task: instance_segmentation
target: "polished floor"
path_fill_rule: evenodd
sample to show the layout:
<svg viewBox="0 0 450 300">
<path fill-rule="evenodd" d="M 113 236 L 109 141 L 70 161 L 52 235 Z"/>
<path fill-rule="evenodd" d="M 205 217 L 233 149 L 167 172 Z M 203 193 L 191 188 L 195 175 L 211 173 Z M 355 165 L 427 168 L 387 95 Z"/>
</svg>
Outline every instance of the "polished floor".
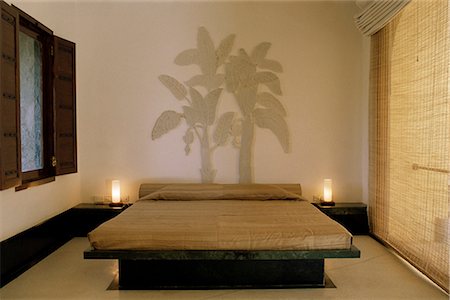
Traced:
<svg viewBox="0 0 450 300">
<path fill-rule="evenodd" d="M 337 288 L 309 289 L 230 290 L 174 291 L 128 291 L 108 290 L 117 268 L 116 262 L 112 260 L 83 260 L 82 253 L 88 246 L 87 238 L 75 238 L 16 279 L 0 289 L 0 299 L 124 299 L 170 299 L 183 300 L 187 299 L 210 300 L 253 299 L 257 300 L 280 299 L 286 300 L 297 299 L 435 299 L 449 299 L 447 295 L 377 242 L 368 236 L 356 236 L 354 240 L 355 245 L 362 251 L 361 259 L 339 259 L 326 261 L 326 271 Z"/>
</svg>

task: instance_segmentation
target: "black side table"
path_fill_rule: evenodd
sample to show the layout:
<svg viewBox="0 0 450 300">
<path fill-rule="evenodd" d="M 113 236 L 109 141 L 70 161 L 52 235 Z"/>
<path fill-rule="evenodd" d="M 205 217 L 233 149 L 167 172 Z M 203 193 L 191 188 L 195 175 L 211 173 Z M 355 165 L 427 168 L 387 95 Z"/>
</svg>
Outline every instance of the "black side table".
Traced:
<svg viewBox="0 0 450 300">
<path fill-rule="evenodd" d="M 118 215 L 130 206 L 132 204 L 127 204 L 121 207 L 111 207 L 107 204 L 81 203 L 74 207 L 70 210 L 71 218 L 71 225 L 74 235 L 79 237 L 83 236 L 87 236 L 87 233 L 91 231 L 101 224 Z"/>
<path fill-rule="evenodd" d="M 368 219 L 367 214 L 367 205 L 363 203 L 335 203 L 335 206 L 321 206 L 320 203 L 311 203 L 315 206 L 328 216 L 342 225 L 353 234 L 358 235 L 365 235 L 369 233 Z"/>
</svg>

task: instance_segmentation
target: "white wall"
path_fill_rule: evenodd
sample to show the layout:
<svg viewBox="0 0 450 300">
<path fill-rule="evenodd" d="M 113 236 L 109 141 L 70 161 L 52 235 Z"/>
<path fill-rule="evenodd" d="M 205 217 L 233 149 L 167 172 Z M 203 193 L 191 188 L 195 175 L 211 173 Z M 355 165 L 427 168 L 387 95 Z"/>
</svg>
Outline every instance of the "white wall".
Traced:
<svg viewBox="0 0 450 300">
<path fill-rule="evenodd" d="M 279 75 L 283 94 L 280 98 L 288 113 L 287 119 L 291 140 L 291 153 L 285 154 L 272 132 L 261 129 L 256 130 L 254 171 L 256 182 L 301 182 L 306 197 L 320 193 L 323 178 L 333 178 L 335 201 L 346 202 L 366 200 L 367 140 L 367 95 L 364 91 L 367 85 L 366 69 L 363 63 L 368 50 L 364 40 L 353 24 L 353 16 L 358 9 L 352 1 L 320 2 L 191 2 L 84 2 L 40 3 L 18 2 L 17 5 L 51 28 L 57 34 L 77 42 L 77 96 L 80 202 L 92 201 L 92 196 L 107 194 L 107 183 L 114 178 L 121 179 L 123 192 L 135 200 L 140 182 L 200 182 L 200 155 L 196 144 L 189 156 L 184 155 L 183 126 L 155 141 L 151 141 L 151 130 L 157 118 L 165 109 L 181 110 L 181 105 L 156 78 L 161 74 L 169 74 L 184 82 L 199 71 L 194 67 L 180 67 L 173 63 L 175 56 L 183 50 L 196 46 L 197 28 L 205 25 L 216 45 L 228 34 L 236 33 L 234 54 L 240 46 L 249 52 L 258 42 L 267 41 L 273 43 L 267 57 L 279 60 L 285 71 Z M 216 151 L 214 160 L 218 173 L 215 181 L 226 183 L 238 182 L 238 154 L 236 149 L 225 147 Z M 13 204 L 14 192 L 0 192 L 2 210 L 31 212 L 33 208 L 29 203 Z M 219 113 L 230 110 L 238 111 L 233 98 L 228 95 L 222 97 L 219 104 Z M 29 195 L 39 194 L 30 189 Z M 52 206 L 42 199 L 43 205 Z"/>
<path fill-rule="evenodd" d="M 291 132 L 292 152 L 285 155 L 272 133 L 258 128 L 255 143 L 255 181 L 260 182 L 302 182 L 307 198 L 320 191 L 323 178 L 330 177 L 334 179 L 336 201 L 361 201 L 363 192 L 362 169 L 364 99 L 362 93 L 362 37 L 353 25 L 353 16 L 357 9 L 353 2 L 213 3 L 198 2 L 186 3 L 149 3 L 79 4 L 77 17 L 78 35 L 79 109 L 79 126 L 80 168 L 82 176 L 82 198 L 89 199 L 92 195 L 105 193 L 105 181 L 114 178 L 122 179 L 126 193 L 135 198 L 138 184 L 144 181 L 186 181 L 199 182 L 200 155 L 195 147 L 190 156 L 185 156 L 182 140 L 183 130 L 179 128 L 155 141 L 150 138 L 151 130 L 158 116 L 166 109 L 180 110 L 181 106 L 157 79 L 159 74 L 169 74 L 184 81 L 197 72 L 196 67 L 179 67 L 172 62 L 179 52 L 195 45 L 198 26 L 206 26 L 216 44 L 229 33 L 236 33 L 234 54 L 238 46 L 249 50 L 263 40 L 273 44 L 268 56 L 281 61 L 285 71 L 280 77 L 284 94 L 281 99 L 288 112 L 287 120 Z M 237 151 L 232 148 L 221 148 L 216 152 L 217 182 L 238 182 Z M 221 97 L 220 111 L 237 110 L 233 98 Z"/>
<path fill-rule="evenodd" d="M 16 234 L 42 222 L 74 206 L 79 202 L 80 189 L 78 173 L 56 177 L 56 181 L 17 192 L 13 188 L 0 192 L 0 217 L 1 221 L 0 232 L 1 241 Z"/>
</svg>

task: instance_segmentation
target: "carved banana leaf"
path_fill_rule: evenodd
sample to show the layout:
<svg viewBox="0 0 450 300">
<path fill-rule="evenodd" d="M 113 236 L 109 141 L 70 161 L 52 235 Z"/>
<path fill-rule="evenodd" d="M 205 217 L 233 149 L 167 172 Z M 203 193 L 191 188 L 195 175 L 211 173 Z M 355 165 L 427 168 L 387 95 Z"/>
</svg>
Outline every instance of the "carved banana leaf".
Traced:
<svg viewBox="0 0 450 300">
<path fill-rule="evenodd" d="M 176 99 L 181 100 L 185 98 L 187 94 L 187 91 L 185 87 L 179 81 L 172 77 L 168 75 L 160 75 L 158 78 L 171 92 L 174 95 Z"/>
<path fill-rule="evenodd" d="M 221 88 L 213 90 L 206 95 L 205 98 L 195 89 L 191 87 L 189 90 L 192 104 L 189 106 L 183 106 L 184 115 L 189 126 L 193 126 L 197 123 L 207 126 L 211 125 L 214 123 L 216 116 L 216 111 L 219 98 L 221 94 L 222 90 Z"/>
<path fill-rule="evenodd" d="M 227 112 L 223 114 L 222 114 L 218 121 L 213 136 L 213 142 L 220 146 L 226 145 L 227 142 L 231 134 L 231 129 L 233 122 L 233 121 L 235 114 L 234 112 Z"/>
<path fill-rule="evenodd" d="M 251 53 L 251 56 L 250 56 L 253 63 L 258 64 L 263 60 L 264 60 L 267 54 L 267 53 L 271 46 L 271 43 L 267 42 L 262 42 L 256 46 L 255 47 Z"/>
<path fill-rule="evenodd" d="M 219 88 L 224 83 L 225 79 L 225 74 L 220 74 L 221 73 L 217 74 L 213 75 L 215 76 L 208 77 L 208 79 L 206 87 L 208 91 Z"/>
<path fill-rule="evenodd" d="M 286 122 L 282 116 L 272 110 L 268 109 L 254 109 L 254 117 L 256 125 L 261 128 L 266 128 L 272 131 L 275 135 L 279 141 L 283 149 L 286 154 L 289 150 L 289 140 L 288 127 Z"/>
<path fill-rule="evenodd" d="M 281 72 L 284 70 L 279 62 L 274 60 L 266 59 L 267 53 L 271 46 L 271 43 L 267 42 L 263 42 L 259 44 L 252 50 L 251 57 L 252 62 L 256 64 L 259 68 L 263 69 L 267 69 L 272 71 L 275 72 Z"/>
<path fill-rule="evenodd" d="M 190 86 L 189 91 L 192 103 L 192 108 L 196 110 L 201 110 L 205 105 L 203 97 L 197 90 L 191 87 Z"/>
<path fill-rule="evenodd" d="M 233 62 L 229 63 L 225 63 L 225 77 L 226 87 L 227 91 L 231 92 L 235 92 L 238 88 L 239 84 L 239 74 L 232 63 Z"/>
<path fill-rule="evenodd" d="M 207 121 L 207 125 L 212 125 L 214 122 L 216 117 L 216 113 L 218 101 L 223 89 L 219 88 L 214 90 L 210 92 L 205 96 L 206 112 L 207 115 L 205 116 Z"/>
<path fill-rule="evenodd" d="M 187 50 L 186 50 L 177 55 L 174 62 L 178 65 L 183 66 L 194 64 L 197 64 L 198 62 L 198 50 L 196 49 L 189 49 Z"/>
<path fill-rule="evenodd" d="M 160 137 L 176 127 L 180 124 L 181 118 L 181 114 L 178 113 L 174 111 L 168 110 L 170 111 L 164 111 L 157 120 L 153 128 L 152 133 L 152 140 L 154 140 Z"/>
<path fill-rule="evenodd" d="M 249 87 L 240 87 L 235 93 L 235 97 L 243 115 L 245 116 L 252 113 L 255 107 L 255 106 L 257 99 L 257 86 L 251 86 Z"/>
<path fill-rule="evenodd" d="M 203 74 L 207 74 L 211 75 L 216 72 L 216 55 L 214 45 L 212 40 L 208 32 L 205 27 L 200 27 L 198 31 L 197 39 L 198 61 L 201 70 Z"/>
<path fill-rule="evenodd" d="M 203 74 L 198 76 L 206 76 L 204 78 L 195 76 L 189 80 L 187 84 L 191 86 L 200 85 L 205 87 L 209 90 L 217 88 L 223 83 L 223 79 L 213 77 L 218 67 L 220 67 L 226 60 L 232 49 L 234 43 L 235 35 L 231 34 L 222 40 L 217 49 L 214 49 L 214 44 L 206 28 L 200 26 L 197 36 L 197 49 L 189 49 L 182 52 L 175 57 L 175 64 L 183 66 L 194 64 L 198 64 Z"/>
<path fill-rule="evenodd" d="M 235 37 L 235 36 L 236 35 L 232 34 L 223 39 L 222 41 L 219 45 L 216 51 L 217 62 L 216 63 L 217 67 L 219 67 L 223 64 L 230 53 L 232 49 Z"/>
<path fill-rule="evenodd" d="M 184 116 L 188 125 L 188 126 L 192 127 L 197 123 L 201 121 L 199 113 L 191 107 L 189 106 L 184 106 L 182 107 L 184 115 Z"/>
<path fill-rule="evenodd" d="M 238 50 L 238 54 L 240 58 L 248 62 L 249 64 L 254 65 L 256 64 L 252 63 L 250 56 L 249 56 L 245 50 L 246 49 L 241 48 Z"/>
<path fill-rule="evenodd" d="M 186 80 L 186 85 L 193 87 L 196 86 L 201 86 L 207 88 L 205 89 L 209 91 L 215 89 L 216 89 L 222 85 L 225 79 L 225 75 L 223 74 L 216 74 L 212 75 L 196 75 L 191 78 L 187 81 Z"/>
<path fill-rule="evenodd" d="M 281 95 L 282 94 L 280 84 L 280 82 L 277 76 L 272 72 L 265 71 L 261 72 L 257 72 L 254 76 L 255 81 L 262 84 L 266 85 L 269 89 L 271 91 L 275 94 L 277 95 Z"/>
<path fill-rule="evenodd" d="M 257 103 L 262 106 L 266 108 L 274 110 L 277 113 L 283 116 L 286 116 L 286 111 L 281 102 L 271 94 L 266 92 L 262 92 L 257 95 Z"/>
<path fill-rule="evenodd" d="M 255 86 L 258 84 L 254 79 L 254 76 L 256 72 L 256 66 L 250 59 L 247 53 L 243 49 L 239 49 L 239 56 L 229 56 L 229 63 L 225 63 L 226 79 L 225 77 L 226 82 L 227 90 L 231 92 L 235 92 L 239 88 L 242 86 L 246 87 Z"/>
<path fill-rule="evenodd" d="M 262 69 L 265 69 L 270 70 L 274 72 L 283 72 L 283 69 L 281 65 L 278 61 L 266 59 L 265 59 L 258 63 L 258 67 Z"/>
</svg>

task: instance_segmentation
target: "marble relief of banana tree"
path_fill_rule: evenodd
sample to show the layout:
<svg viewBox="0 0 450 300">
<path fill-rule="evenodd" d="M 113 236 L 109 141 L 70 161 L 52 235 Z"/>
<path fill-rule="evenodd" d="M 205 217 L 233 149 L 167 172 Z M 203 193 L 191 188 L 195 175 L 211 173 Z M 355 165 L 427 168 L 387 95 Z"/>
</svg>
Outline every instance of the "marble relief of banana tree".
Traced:
<svg viewBox="0 0 450 300">
<path fill-rule="evenodd" d="M 175 58 L 175 63 L 182 66 L 194 64 L 199 65 L 201 73 L 190 78 L 184 85 L 174 78 L 167 75 L 160 75 L 159 79 L 171 92 L 175 98 L 181 101 L 185 101 L 187 105 L 182 105 L 182 113 L 171 110 L 163 112 L 157 120 L 152 131 L 152 139 L 154 140 L 174 129 L 184 120 L 188 126 L 183 137 L 186 156 L 190 153 L 192 144 L 196 139 L 200 144 L 201 168 L 201 178 L 203 183 L 209 183 L 214 181 L 217 171 L 213 166 L 212 156 L 217 147 L 226 145 L 232 133 L 231 128 L 235 117 L 235 112 L 226 112 L 216 121 L 216 114 L 218 101 L 222 93 L 222 87 L 225 77 L 224 73 L 218 73 L 219 68 L 223 65 L 231 50 L 234 40 L 234 35 L 230 35 L 223 40 L 216 49 L 206 29 L 202 27 L 198 29 L 197 49 L 189 49 L 182 52 Z M 202 86 L 206 92 L 204 97 L 197 88 Z M 211 142 L 211 127 L 216 123 Z"/>
<path fill-rule="evenodd" d="M 256 46 L 249 56 L 244 49 L 240 49 L 237 56 L 230 56 L 228 61 L 225 65 L 226 77 L 226 87 L 228 91 L 232 93 L 238 104 L 243 117 L 239 128 L 241 136 L 239 159 L 239 183 L 249 183 L 253 182 L 253 155 L 254 135 L 255 125 L 261 128 L 265 128 L 270 130 L 274 133 L 285 152 L 289 151 L 289 136 L 287 123 L 284 119 L 286 112 L 282 104 L 274 95 L 280 96 L 282 94 L 279 79 L 275 73 L 282 72 L 282 67 L 280 63 L 266 58 L 267 53 L 271 46 L 271 43 L 263 42 Z M 261 85 L 265 86 L 270 92 L 267 91 L 259 92 Z"/>
</svg>

